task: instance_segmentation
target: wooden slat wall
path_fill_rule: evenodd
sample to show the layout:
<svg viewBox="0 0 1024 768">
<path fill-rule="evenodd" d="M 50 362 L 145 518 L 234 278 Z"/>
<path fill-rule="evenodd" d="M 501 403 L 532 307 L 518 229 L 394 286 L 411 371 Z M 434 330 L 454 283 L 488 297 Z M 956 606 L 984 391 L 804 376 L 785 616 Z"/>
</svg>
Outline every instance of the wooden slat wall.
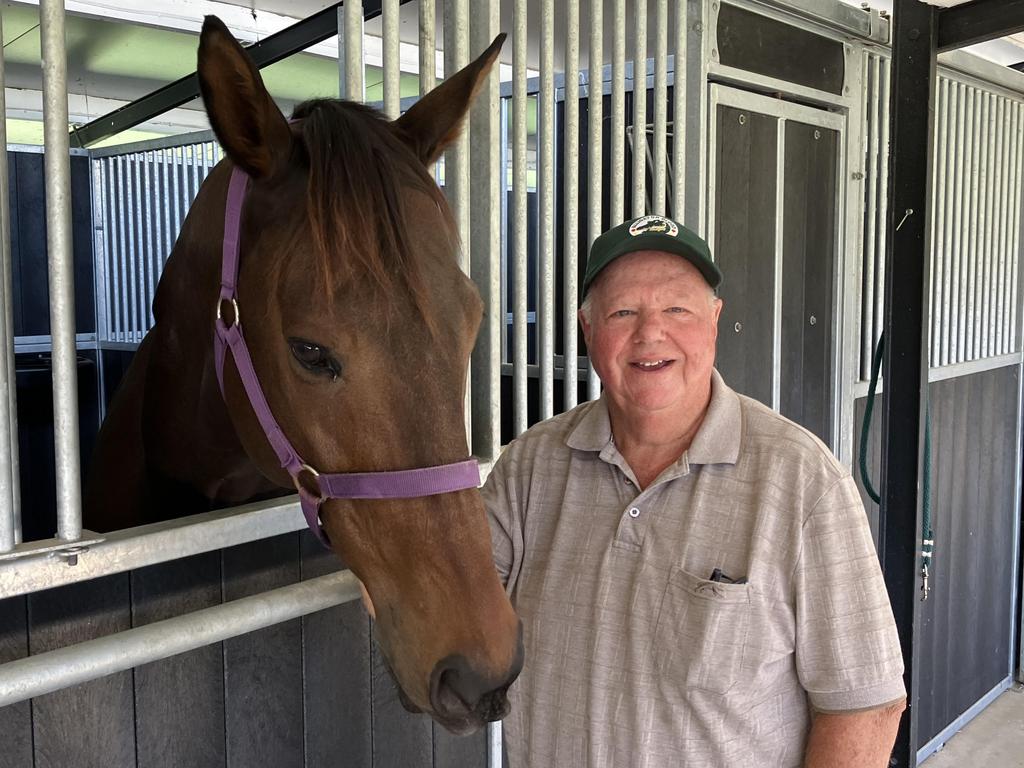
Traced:
<svg viewBox="0 0 1024 768">
<path fill-rule="evenodd" d="M 932 438 L 931 502 L 935 537 L 934 562 L 930 576 L 931 595 L 922 608 L 918 715 L 921 746 L 926 743 L 1010 674 L 1010 636 L 1014 615 L 1010 604 L 1014 547 L 1012 533 L 1015 514 L 1016 425 L 1018 421 L 1018 367 L 1006 367 L 931 384 L 929 389 Z M 869 457 L 873 483 L 878 486 L 881 396 L 875 402 Z M 866 401 L 858 400 L 855 411 L 858 439 Z M 861 492 L 877 533 L 877 507 Z"/>
<path fill-rule="evenodd" d="M 371 638 L 370 622 L 361 604 L 352 602 L 306 617 L 0 710 L 0 768 L 66 768 L 73 765 L 101 768 L 236 768 L 416 768 L 482 768 L 486 763 L 486 734 L 453 738 L 424 716 L 406 713 Z M 66 645 L 338 570 L 344 566 L 305 531 L 19 598 L 0 601 L 0 663 Z"/>
</svg>

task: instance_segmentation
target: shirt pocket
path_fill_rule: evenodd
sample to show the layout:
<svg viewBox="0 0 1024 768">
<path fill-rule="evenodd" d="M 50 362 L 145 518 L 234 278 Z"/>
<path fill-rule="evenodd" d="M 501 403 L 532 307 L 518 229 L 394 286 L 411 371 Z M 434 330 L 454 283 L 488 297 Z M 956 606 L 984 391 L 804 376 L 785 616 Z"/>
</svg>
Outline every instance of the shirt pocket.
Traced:
<svg viewBox="0 0 1024 768">
<path fill-rule="evenodd" d="M 671 572 L 664 592 L 655 630 L 653 656 L 655 671 L 669 681 L 718 694 L 726 694 L 741 679 L 742 661 L 751 622 L 750 585 L 715 582 L 700 578 L 675 566 Z"/>
</svg>

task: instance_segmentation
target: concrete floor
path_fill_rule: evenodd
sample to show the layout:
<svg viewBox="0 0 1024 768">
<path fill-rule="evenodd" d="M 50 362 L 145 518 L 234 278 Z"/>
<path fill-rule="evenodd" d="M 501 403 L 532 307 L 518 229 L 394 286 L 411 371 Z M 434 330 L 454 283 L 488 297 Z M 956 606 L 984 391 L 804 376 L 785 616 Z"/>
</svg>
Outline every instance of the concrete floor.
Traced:
<svg viewBox="0 0 1024 768">
<path fill-rule="evenodd" d="M 925 768 L 1024 768 L 1024 686 L 1018 684 L 1005 692 L 963 729 L 954 736 L 939 750 L 921 764 Z"/>
</svg>

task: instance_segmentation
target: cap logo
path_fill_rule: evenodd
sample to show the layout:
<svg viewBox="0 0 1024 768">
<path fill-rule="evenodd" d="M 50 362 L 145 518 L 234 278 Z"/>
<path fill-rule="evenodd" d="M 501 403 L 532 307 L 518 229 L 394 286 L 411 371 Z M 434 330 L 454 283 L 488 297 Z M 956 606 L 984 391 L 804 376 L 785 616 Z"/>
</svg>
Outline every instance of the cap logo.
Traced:
<svg viewBox="0 0 1024 768">
<path fill-rule="evenodd" d="M 629 234 L 635 237 L 643 234 L 654 233 L 659 233 L 666 234 L 671 237 L 676 237 L 679 232 L 678 225 L 673 221 L 667 218 L 656 215 L 649 215 L 639 219 L 632 224 L 629 229 Z"/>
</svg>

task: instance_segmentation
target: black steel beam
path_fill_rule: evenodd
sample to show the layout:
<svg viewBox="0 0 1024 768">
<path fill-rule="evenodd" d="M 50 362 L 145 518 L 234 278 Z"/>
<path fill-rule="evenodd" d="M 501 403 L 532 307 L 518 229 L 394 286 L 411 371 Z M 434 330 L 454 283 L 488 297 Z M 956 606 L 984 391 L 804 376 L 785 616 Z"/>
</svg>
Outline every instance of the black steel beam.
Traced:
<svg viewBox="0 0 1024 768">
<path fill-rule="evenodd" d="M 197 74 L 192 73 L 114 111 L 71 131 L 71 147 L 87 147 L 190 101 L 200 95 Z M 303 50 L 337 34 L 337 11 L 344 3 L 340 2 L 245 48 L 258 68 L 262 68 Z M 381 14 L 381 0 L 364 0 L 364 20 L 375 18 Z M 402 5 L 411 0 L 401 0 Z"/>
<path fill-rule="evenodd" d="M 921 505 L 918 492 L 928 371 L 924 320 L 928 311 L 929 247 L 929 193 L 933 127 L 932 93 L 936 75 L 937 9 L 917 0 L 895 0 L 890 115 L 890 161 L 888 227 L 884 316 L 885 348 L 885 389 L 882 440 L 882 492 L 879 527 L 883 569 L 903 650 L 908 707 L 901 723 L 891 765 L 900 768 L 916 766 L 917 737 L 917 669 L 918 645 L 915 638 L 920 602 Z"/>
<path fill-rule="evenodd" d="M 938 10 L 938 51 L 942 52 L 1024 31 L 1024 0 L 975 0 L 964 4 Z"/>
</svg>

